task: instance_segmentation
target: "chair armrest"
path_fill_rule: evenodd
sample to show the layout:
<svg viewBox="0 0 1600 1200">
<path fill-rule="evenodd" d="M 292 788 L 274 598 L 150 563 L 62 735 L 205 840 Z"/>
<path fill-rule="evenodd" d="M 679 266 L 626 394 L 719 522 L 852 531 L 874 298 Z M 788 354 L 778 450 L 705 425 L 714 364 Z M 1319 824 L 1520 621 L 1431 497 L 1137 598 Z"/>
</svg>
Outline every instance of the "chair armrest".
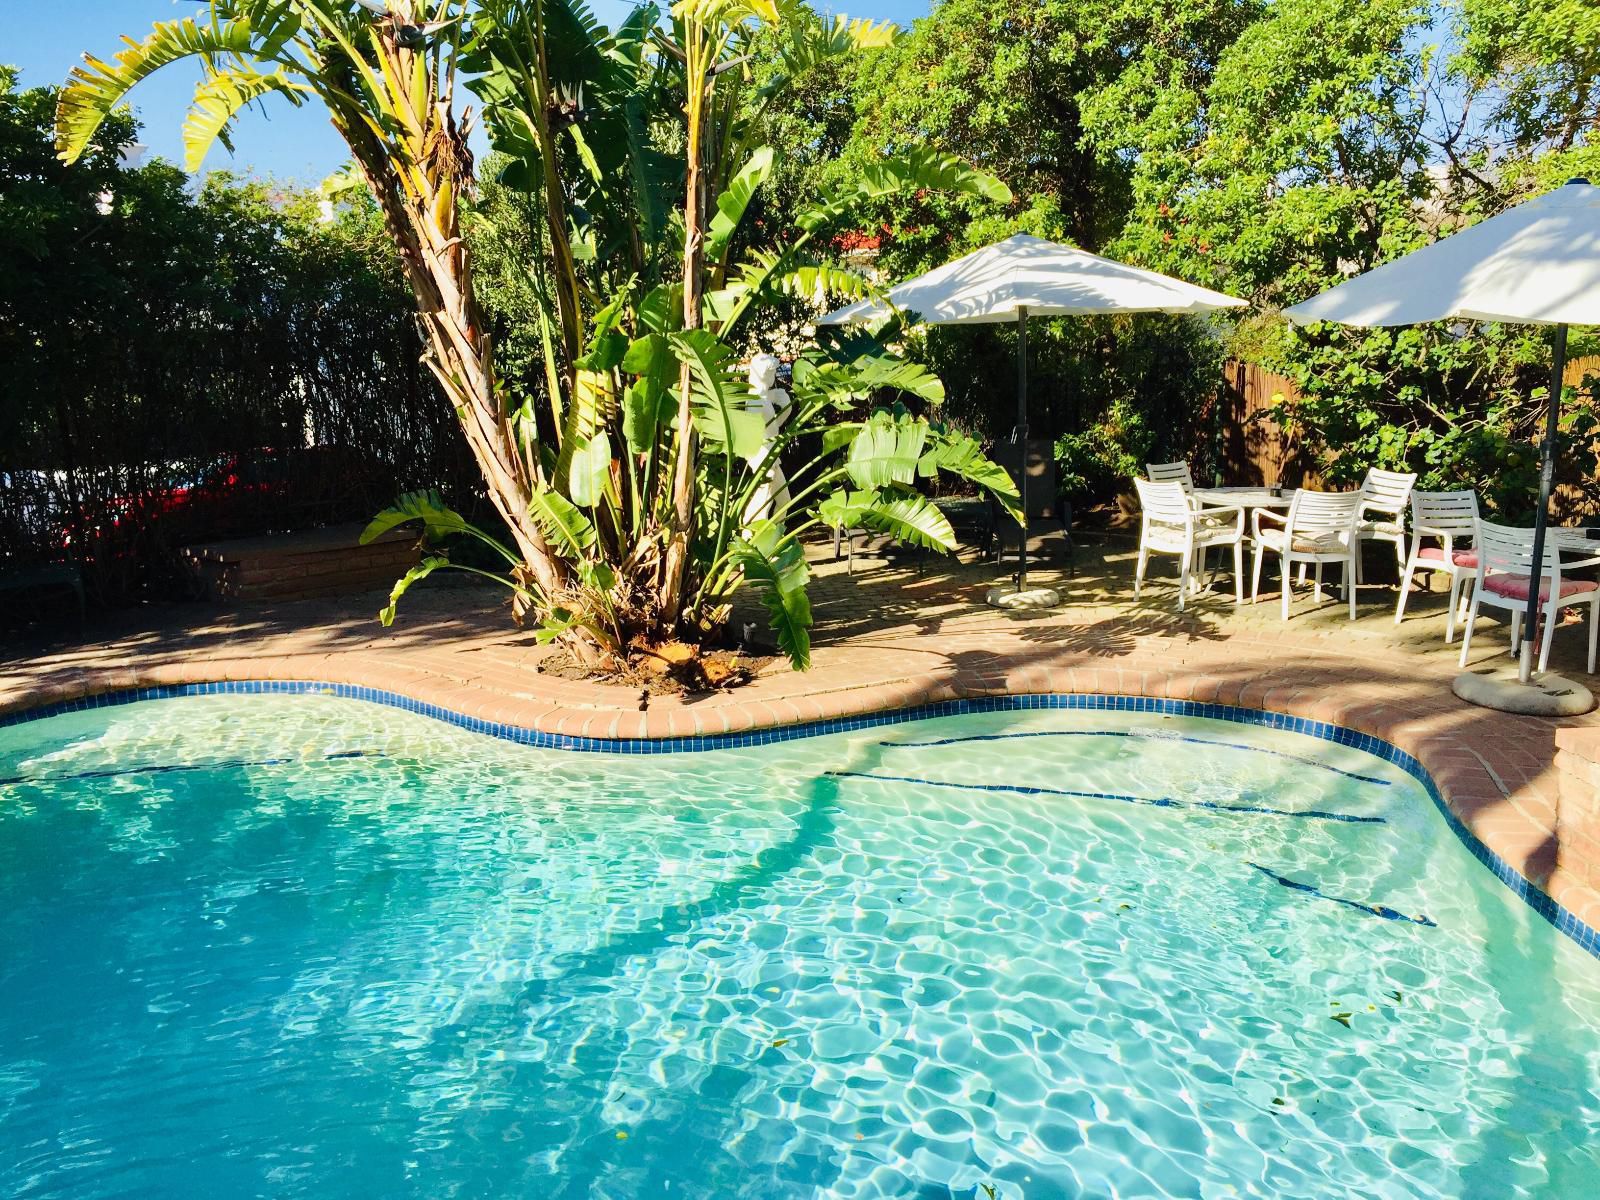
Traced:
<svg viewBox="0 0 1600 1200">
<path fill-rule="evenodd" d="M 1258 507 L 1254 510 L 1252 524 L 1253 536 L 1259 538 L 1262 533 L 1261 523 L 1264 518 L 1272 521 L 1281 526 L 1287 527 L 1287 519 L 1272 510 Z"/>
</svg>

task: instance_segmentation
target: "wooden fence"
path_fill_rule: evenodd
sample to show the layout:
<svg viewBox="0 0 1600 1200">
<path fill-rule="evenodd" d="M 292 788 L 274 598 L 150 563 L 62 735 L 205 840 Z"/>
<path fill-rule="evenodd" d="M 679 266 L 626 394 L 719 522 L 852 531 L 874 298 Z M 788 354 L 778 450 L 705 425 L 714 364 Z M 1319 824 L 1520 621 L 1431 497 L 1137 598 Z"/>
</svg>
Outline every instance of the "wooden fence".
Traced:
<svg viewBox="0 0 1600 1200">
<path fill-rule="evenodd" d="M 1295 486 L 1321 486 L 1311 456 L 1272 416 L 1272 408 L 1282 400 L 1298 400 L 1301 395 L 1294 381 L 1253 364 L 1230 360 L 1223 368 L 1224 382 L 1211 416 L 1213 429 L 1199 431 L 1197 440 L 1213 444 L 1222 481 L 1231 484 L 1281 484 Z M 1568 385 L 1580 384 L 1586 375 L 1600 376 L 1600 355 L 1571 360 L 1563 377 Z"/>
</svg>

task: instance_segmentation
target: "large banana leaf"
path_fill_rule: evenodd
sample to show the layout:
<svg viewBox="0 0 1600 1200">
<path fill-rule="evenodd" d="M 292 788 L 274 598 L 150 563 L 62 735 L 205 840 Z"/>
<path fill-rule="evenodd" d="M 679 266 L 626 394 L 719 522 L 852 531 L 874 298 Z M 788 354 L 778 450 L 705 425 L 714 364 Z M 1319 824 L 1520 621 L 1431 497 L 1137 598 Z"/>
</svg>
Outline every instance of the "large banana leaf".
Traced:
<svg viewBox="0 0 1600 1200">
<path fill-rule="evenodd" d="M 793 394 L 797 403 L 808 405 L 816 401 L 842 402 L 867 397 L 881 390 L 891 389 L 917 397 L 933 404 L 943 403 L 946 391 L 941 380 L 920 363 L 880 352 L 859 356 L 847 362 L 820 360 L 804 355 L 795 364 L 793 374 Z"/>
<path fill-rule="evenodd" d="M 880 292 L 865 276 L 835 265 L 811 261 L 794 262 L 793 257 L 766 250 L 754 250 L 723 286 L 707 293 L 705 299 L 707 318 L 718 323 L 726 321 L 736 308 L 761 289 L 810 301 L 818 308 L 826 307 L 830 297 L 852 300 L 881 297 Z"/>
<path fill-rule="evenodd" d="M 437 489 L 402 494 L 391 507 L 376 515 L 360 536 L 360 543 L 365 545 L 393 529 L 412 521 L 423 522 L 425 540 L 430 543 L 440 542 L 452 535 L 477 531 L 462 516 L 448 507 Z"/>
<path fill-rule="evenodd" d="M 728 368 L 733 351 L 708 331 L 700 329 L 672 333 L 668 339 L 678 360 L 688 365 L 693 388 L 693 417 L 696 430 L 710 446 L 751 462 L 761 454 L 765 440 L 765 425 L 762 415 L 745 407 L 750 395 L 746 382 L 733 377 Z"/>
<path fill-rule="evenodd" d="M 398 603 L 412 586 L 437 570 L 451 566 L 448 558 L 441 556 L 428 556 L 411 568 L 395 583 L 385 606 L 380 610 L 379 618 L 382 625 L 388 627 L 392 625 L 396 616 Z"/>
<path fill-rule="evenodd" d="M 819 504 L 817 512 L 820 520 L 831 529 L 842 530 L 861 526 L 864 515 L 878 499 L 878 493 L 868 490 L 852 490 L 841 488 L 834 491 Z"/>
<path fill-rule="evenodd" d="M 570 498 L 578 506 L 592 508 L 600 504 L 604 497 L 609 480 L 612 459 L 609 436 L 602 428 L 596 432 L 570 456 L 568 470 L 565 480 Z"/>
<path fill-rule="evenodd" d="M 885 533 L 902 542 L 950 552 L 956 548 L 955 533 L 943 513 L 929 498 L 915 493 L 879 497 L 861 513 L 856 524 Z"/>
<path fill-rule="evenodd" d="M 671 15 L 680 21 L 695 20 L 708 24 L 715 22 L 732 25 L 751 19 L 776 24 L 780 21 L 780 0 L 676 0 L 671 7 Z"/>
<path fill-rule="evenodd" d="M 671 384 L 676 372 L 677 359 L 667 338 L 661 334 L 649 333 L 631 343 L 621 365 L 624 372 L 637 377 L 625 390 L 623 408 L 623 430 L 629 449 L 636 454 L 647 454 L 654 444 L 661 424 L 670 420 L 677 403 L 671 392 Z"/>
<path fill-rule="evenodd" d="M 594 526 L 584 514 L 563 496 L 551 491 L 543 490 L 534 493 L 530 501 L 530 511 L 547 541 L 570 559 L 581 560 L 597 543 L 597 535 Z"/>
<path fill-rule="evenodd" d="M 793 22 L 781 52 L 785 73 L 791 75 L 827 60 L 845 57 L 853 52 L 885 48 L 893 44 L 899 35 L 899 28 L 891 21 L 876 22 L 865 18 L 852 19 L 839 13 L 830 25 L 823 20 Z"/>
<path fill-rule="evenodd" d="M 617 329 L 630 294 L 624 291 L 593 317 L 586 351 L 575 364 L 571 402 L 565 411 L 555 472 L 556 480 L 566 483 L 574 478 L 574 456 L 581 452 L 593 453 L 591 448 L 597 434 L 607 428 L 616 414 L 615 369 L 624 359 L 629 342 Z M 571 497 L 578 503 L 586 505 L 594 501 L 580 500 L 576 494 Z"/>
<path fill-rule="evenodd" d="M 899 541 L 939 550 L 953 550 L 956 545 L 955 533 L 941 510 L 919 493 L 837 489 L 819 505 L 818 516 L 828 527 L 836 529 L 865 528 L 885 533 Z"/>
<path fill-rule="evenodd" d="M 774 166 L 774 151 L 769 145 L 757 148 L 717 200 L 717 210 L 710 223 L 704 252 L 708 261 L 719 262 L 725 253 L 755 193 L 771 174 Z"/>
<path fill-rule="evenodd" d="M 974 439 L 952 431 L 936 429 L 930 432 L 930 446 L 919 462 L 919 474 L 926 478 L 942 472 L 955 475 L 988 491 L 1020 522 L 1020 497 L 1015 483 L 1007 471 L 987 457 Z"/>
<path fill-rule="evenodd" d="M 219 72 L 202 80 L 197 86 L 193 103 L 184 123 L 182 136 L 185 149 L 185 169 L 191 172 L 198 171 L 213 142 L 220 141 L 231 153 L 233 146 L 229 133 L 232 120 L 247 104 L 271 94 L 280 94 L 297 106 L 302 102 L 302 95 L 313 90 L 292 80 L 280 71 L 266 74 L 245 70 Z"/>
<path fill-rule="evenodd" d="M 915 480 L 927 433 L 926 423 L 910 419 L 895 419 L 884 413 L 878 413 L 861 427 L 851 442 L 845 465 L 848 474 L 858 488 L 875 489 L 894 484 L 910 486 Z"/>
<path fill-rule="evenodd" d="M 730 547 L 730 558 L 742 570 L 744 578 L 759 590 L 781 649 L 796 669 L 804 670 L 810 666 L 810 647 L 809 630 L 812 623 L 812 611 L 806 591 L 809 574 L 802 547 L 796 542 L 783 543 L 783 527 L 770 520 L 755 521 L 749 532 Z"/>
<path fill-rule="evenodd" d="M 57 148 L 64 161 L 75 161 L 88 147 L 103 121 L 137 84 L 167 65 L 189 57 L 251 56 L 258 34 L 247 20 L 239 19 L 201 25 L 191 18 L 156 23 L 144 40 L 129 43 L 108 62 L 86 53 L 83 63 L 73 68 L 59 96 L 56 115 Z M 260 33 L 263 38 L 274 38 L 283 28 L 298 29 L 298 17 L 285 13 L 274 26 Z"/>
</svg>

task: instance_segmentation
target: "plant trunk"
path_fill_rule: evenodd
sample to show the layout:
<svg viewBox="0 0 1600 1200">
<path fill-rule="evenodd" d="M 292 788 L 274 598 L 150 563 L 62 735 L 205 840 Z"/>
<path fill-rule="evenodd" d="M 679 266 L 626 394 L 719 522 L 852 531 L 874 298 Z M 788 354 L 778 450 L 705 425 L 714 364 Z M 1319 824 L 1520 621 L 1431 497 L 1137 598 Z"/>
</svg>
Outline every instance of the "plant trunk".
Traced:
<svg viewBox="0 0 1600 1200">
<path fill-rule="evenodd" d="M 683 284 L 684 328 L 697 329 L 701 324 L 702 296 L 704 280 L 703 117 L 708 88 L 704 59 L 705 39 L 697 21 L 690 20 L 686 32 L 688 94 L 687 115 L 685 230 Z M 694 517 L 693 509 L 696 450 L 691 401 L 691 374 L 687 363 L 680 368 L 679 385 L 678 436 L 671 495 L 671 523 L 664 561 L 660 603 L 662 620 L 669 631 L 677 626 L 682 611 Z"/>
<path fill-rule="evenodd" d="M 474 297 L 469 252 L 461 233 L 457 200 L 471 181 L 472 160 L 463 129 L 457 126 L 448 95 L 442 96 L 431 86 L 420 111 L 400 88 L 388 95 L 398 119 L 397 147 L 385 147 L 366 126 L 335 118 L 381 209 L 412 286 L 429 350 L 425 360 L 447 394 L 487 485 L 487 491 L 523 559 L 522 581 L 551 596 L 565 585 L 563 566 L 549 549 L 529 510 L 533 484 L 495 382 L 490 337 Z M 412 79 L 414 53 L 385 33 L 379 43 L 396 80 Z"/>
</svg>

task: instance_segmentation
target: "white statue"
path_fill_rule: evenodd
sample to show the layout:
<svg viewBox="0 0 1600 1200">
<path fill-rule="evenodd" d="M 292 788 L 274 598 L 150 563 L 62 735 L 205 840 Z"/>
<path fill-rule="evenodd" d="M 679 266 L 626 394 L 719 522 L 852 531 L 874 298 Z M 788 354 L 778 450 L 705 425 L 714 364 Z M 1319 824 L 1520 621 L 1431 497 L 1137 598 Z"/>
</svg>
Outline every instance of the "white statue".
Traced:
<svg viewBox="0 0 1600 1200">
<path fill-rule="evenodd" d="M 759 473 L 765 471 L 766 477 L 753 494 L 744 514 L 746 526 L 758 519 L 771 517 L 775 509 L 787 503 L 789 498 L 786 478 L 779 458 L 772 453 L 774 440 L 788 414 L 790 395 L 776 384 L 781 361 L 771 354 L 761 354 L 753 357 L 748 370 L 750 393 L 746 401 L 747 410 L 761 415 L 764 422 L 764 447 L 752 463 L 752 469 Z"/>
</svg>

